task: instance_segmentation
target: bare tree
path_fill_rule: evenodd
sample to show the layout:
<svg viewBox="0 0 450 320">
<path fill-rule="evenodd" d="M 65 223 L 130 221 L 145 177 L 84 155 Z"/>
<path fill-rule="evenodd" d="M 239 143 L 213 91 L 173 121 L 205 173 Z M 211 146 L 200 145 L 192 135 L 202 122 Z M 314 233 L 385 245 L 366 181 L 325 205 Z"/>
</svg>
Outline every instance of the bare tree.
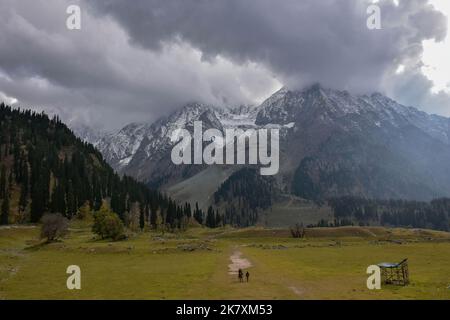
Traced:
<svg viewBox="0 0 450 320">
<path fill-rule="evenodd" d="M 67 234 L 68 228 L 68 219 L 64 217 L 61 214 L 57 213 L 55 214 L 45 214 L 42 218 L 41 235 L 41 239 L 47 238 L 47 242 L 51 242 L 56 240 L 62 237 Z"/>
</svg>

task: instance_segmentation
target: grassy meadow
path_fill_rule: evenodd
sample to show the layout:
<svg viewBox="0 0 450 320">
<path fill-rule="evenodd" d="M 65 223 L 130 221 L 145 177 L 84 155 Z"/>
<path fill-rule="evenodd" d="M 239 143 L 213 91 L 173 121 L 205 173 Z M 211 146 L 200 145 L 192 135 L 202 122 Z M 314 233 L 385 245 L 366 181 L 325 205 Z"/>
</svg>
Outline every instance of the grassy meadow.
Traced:
<svg viewBox="0 0 450 320">
<path fill-rule="evenodd" d="M 73 221 L 69 233 L 63 241 L 45 244 L 38 240 L 40 226 L 13 226 L 0 228 L 0 299 L 450 299 L 450 234 L 435 231 L 352 227 L 329 229 L 307 229 L 306 239 L 292 239 L 288 230 L 253 228 L 239 230 L 228 228 L 217 229 L 195 228 L 179 234 L 148 232 L 132 234 L 128 240 L 117 242 L 95 239 L 88 224 Z M 409 258 L 411 284 L 407 287 L 383 286 L 381 290 L 369 291 L 366 286 L 366 269 L 369 265 L 384 262 L 397 262 Z M 239 263 L 230 259 L 236 253 L 249 264 L 250 279 L 249 283 L 239 283 L 236 275 L 230 273 L 230 264 Z M 81 290 L 68 290 L 66 286 L 66 268 L 70 265 L 78 265 L 81 269 Z"/>
</svg>

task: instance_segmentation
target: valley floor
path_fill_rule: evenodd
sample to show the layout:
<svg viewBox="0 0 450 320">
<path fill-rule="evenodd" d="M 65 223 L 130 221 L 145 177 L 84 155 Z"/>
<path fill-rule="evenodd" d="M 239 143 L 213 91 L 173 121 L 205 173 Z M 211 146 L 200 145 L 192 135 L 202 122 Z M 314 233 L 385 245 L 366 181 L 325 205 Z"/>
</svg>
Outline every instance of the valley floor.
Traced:
<svg viewBox="0 0 450 320">
<path fill-rule="evenodd" d="M 64 241 L 42 246 L 37 239 L 40 228 L 31 226 L 5 227 L 0 228 L 0 299 L 450 299 L 450 234 L 424 230 L 369 228 L 307 229 L 307 239 L 292 239 L 287 230 L 254 228 L 239 230 L 225 228 L 214 230 L 195 228 L 181 234 L 148 232 L 137 234 L 126 241 L 118 242 L 96 241 L 88 226 L 77 223 L 71 225 L 71 232 Z M 366 288 L 367 266 L 383 262 L 397 262 L 409 257 L 411 284 L 406 287 L 383 286 L 381 290 L 371 291 Z M 68 290 L 66 286 L 66 268 L 70 265 L 78 265 L 81 269 L 81 290 Z M 250 272 L 250 282 L 240 284 L 234 271 L 241 266 Z"/>
</svg>

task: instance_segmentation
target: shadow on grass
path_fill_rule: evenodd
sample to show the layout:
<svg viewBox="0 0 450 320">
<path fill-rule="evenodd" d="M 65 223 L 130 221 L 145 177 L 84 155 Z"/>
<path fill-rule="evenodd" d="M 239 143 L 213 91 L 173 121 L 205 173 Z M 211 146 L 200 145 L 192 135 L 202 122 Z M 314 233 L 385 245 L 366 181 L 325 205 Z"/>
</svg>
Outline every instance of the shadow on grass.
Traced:
<svg viewBox="0 0 450 320">
<path fill-rule="evenodd" d="M 43 248 L 45 248 L 51 245 L 56 245 L 61 244 L 65 241 L 59 239 L 57 240 L 50 241 L 42 239 L 37 240 L 37 239 L 33 240 L 28 240 L 27 242 L 28 246 L 24 248 L 24 250 L 29 251 L 37 251 Z"/>
</svg>

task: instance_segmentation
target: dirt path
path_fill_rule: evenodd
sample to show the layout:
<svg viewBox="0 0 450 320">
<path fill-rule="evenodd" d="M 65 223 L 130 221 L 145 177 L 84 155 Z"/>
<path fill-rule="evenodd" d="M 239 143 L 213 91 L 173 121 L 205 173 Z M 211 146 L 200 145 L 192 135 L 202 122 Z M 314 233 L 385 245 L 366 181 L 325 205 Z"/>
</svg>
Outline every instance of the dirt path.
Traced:
<svg viewBox="0 0 450 320">
<path fill-rule="evenodd" d="M 248 259 L 244 257 L 242 252 L 235 248 L 233 252 L 229 258 L 231 262 L 228 266 L 228 274 L 234 276 L 238 274 L 239 269 L 245 270 L 252 267 L 252 263 Z M 298 297 L 302 297 L 305 292 L 304 288 L 297 286 L 293 286 L 291 281 L 286 281 L 288 280 L 284 279 L 278 283 L 287 288 Z"/>
<path fill-rule="evenodd" d="M 299 287 L 292 286 L 287 287 L 294 292 L 297 296 L 302 296 L 304 292 L 303 290 L 298 288 Z"/>
<path fill-rule="evenodd" d="M 230 258 L 231 262 L 228 266 L 228 271 L 229 275 L 237 275 L 239 269 L 243 270 L 252 267 L 252 265 L 250 261 L 242 256 L 242 252 L 236 250 L 231 254 Z"/>
</svg>

